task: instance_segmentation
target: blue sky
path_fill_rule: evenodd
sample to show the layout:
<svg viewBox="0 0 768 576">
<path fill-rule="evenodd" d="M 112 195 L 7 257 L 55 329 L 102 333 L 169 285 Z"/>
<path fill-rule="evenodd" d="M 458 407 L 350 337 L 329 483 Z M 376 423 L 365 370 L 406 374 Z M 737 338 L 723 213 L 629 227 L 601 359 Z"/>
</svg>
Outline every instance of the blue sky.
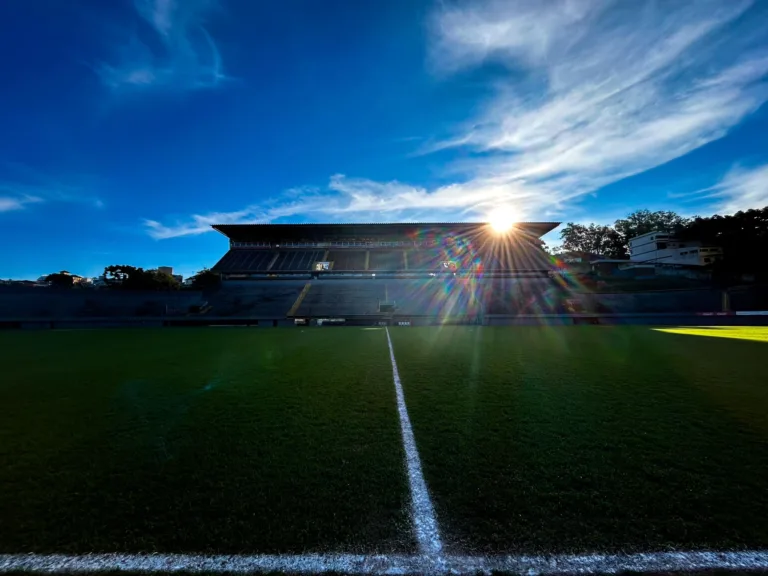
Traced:
<svg viewBox="0 0 768 576">
<path fill-rule="evenodd" d="M 637 0 L 371 1 L 131 0 L 5 0 L 0 6 L 0 277 L 31 278 L 60 269 L 95 276 L 108 264 L 171 265 L 184 274 L 214 264 L 228 245 L 209 225 L 230 222 L 479 221 L 499 212 L 524 220 L 609 221 L 640 208 L 676 210 L 688 215 L 722 213 L 768 205 L 768 2 L 741 0 Z"/>
</svg>

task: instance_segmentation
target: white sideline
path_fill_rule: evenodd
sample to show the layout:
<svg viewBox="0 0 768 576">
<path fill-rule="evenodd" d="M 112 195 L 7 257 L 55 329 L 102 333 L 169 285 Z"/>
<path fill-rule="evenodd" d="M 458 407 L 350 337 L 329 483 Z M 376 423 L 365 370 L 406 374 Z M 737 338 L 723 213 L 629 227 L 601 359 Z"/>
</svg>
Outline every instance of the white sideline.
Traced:
<svg viewBox="0 0 768 576">
<path fill-rule="evenodd" d="M 176 572 L 249 573 L 284 572 L 310 574 L 336 573 L 353 574 L 369 574 L 378 576 L 416 574 L 472 576 L 479 573 L 487 574 L 493 571 L 523 574 L 527 576 L 556 576 L 568 574 L 591 574 L 630 571 L 639 573 L 656 572 L 681 572 L 699 570 L 768 570 L 768 551 L 738 551 L 734 552 L 692 551 L 688 552 L 663 552 L 622 555 L 484 556 L 443 556 L 438 564 L 427 556 L 330 554 L 286 555 L 108 554 L 71 555 L 51 554 L 0 554 L 0 574 L 12 571 L 86 573 L 100 571 L 125 571 L 155 573 Z"/>
<path fill-rule="evenodd" d="M 257 574 L 275 572 L 315 575 L 332 573 L 383 576 L 429 575 L 438 576 L 471 576 L 501 572 L 533 576 L 559 576 L 579 574 L 613 574 L 628 571 L 638 573 L 683 572 L 710 570 L 768 570 L 768 550 L 746 551 L 705 551 L 653 552 L 629 554 L 539 555 L 445 555 L 432 503 L 423 474 L 389 333 L 386 329 L 410 488 L 412 520 L 420 553 L 416 555 L 366 554 L 286 554 L 234 555 L 98 553 L 81 555 L 53 554 L 0 554 L 0 574 L 21 571 L 37 573 L 88 573 L 109 571 L 159 573 L 176 572 Z"/>
<path fill-rule="evenodd" d="M 404 449 L 406 456 L 406 465 L 411 496 L 412 518 L 416 537 L 420 552 L 438 561 L 443 549 L 433 505 L 426 484 L 413 432 L 406 405 L 392 343 L 388 329 L 385 329 L 392 367 L 396 396 Z"/>
</svg>

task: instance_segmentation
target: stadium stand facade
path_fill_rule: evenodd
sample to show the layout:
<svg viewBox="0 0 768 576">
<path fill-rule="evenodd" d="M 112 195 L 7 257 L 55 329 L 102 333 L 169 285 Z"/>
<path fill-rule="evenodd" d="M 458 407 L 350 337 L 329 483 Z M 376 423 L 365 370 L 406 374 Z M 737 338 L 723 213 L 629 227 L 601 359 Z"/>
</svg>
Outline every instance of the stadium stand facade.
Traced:
<svg viewBox="0 0 768 576">
<path fill-rule="evenodd" d="M 212 314 L 228 315 L 232 310 L 252 313 L 258 310 L 265 294 L 278 287 L 293 293 L 294 301 L 284 309 L 288 317 L 309 319 L 332 316 L 348 318 L 389 319 L 405 316 L 480 323 L 484 309 L 484 301 L 490 293 L 489 278 L 532 276 L 546 281 L 552 265 L 539 237 L 558 226 L 555 222 L 520 223 L 507 233 L 498 233 L 484 223 L 287 225 L 217 225 L 213 227 L 229 239 L 230 249 L 212 269 L 222 275 L 223 286 L 219 294 L 211 297 Z M 238 294 L 238 306 L 232 305 L 234 292 Z M 231 303 L 221 306 L 221 298 Z"/>
<path fill-rule="evenodd" d="M 507 234 L 496 234 L 488 224 L 479 223 L 391 224 L 369 224 L 217 225 L 213 228 L 228 237 L 230 249 L 212 269 L 228 279 L 257 278 L 276 273 L 352 274 L 366 272 L 417 273 L 425 272 L 497 273 L 511 273 L 526 270 L 545 270 L 550 268 L 549 258 L 543 250 L 540 237 L 558 226 L 555 222 L 519 223 Z"/>
<path fill-rule="evenodd" d="M 505 233 L 495 232 L 489 224 L 451 224 L 217 225 L 212 227 L 228 238 L 229 249 L 212 269 L 222 277 L 220 286 L 203 291 L 143 292 L 110 289 L 0 288 L 0 326 L 33 327 L 50 319 L 49 328 L 109 319 L 140 319 L 144 325 L 206 325 L 219 323 L 272 326 L 335 319 L 349 324 L 396 323 L 433 324 L 437 323 L 498 324 L 565 321 L 556 317 L 686 314 L 693 318 L 700 313 L 720 314 L 722 310 L 757 310 L 767 302 L 764 293 L 752 289 L 730 290 L 730 297 L 717 287 L 649 292 L 611 292 L 603 287 L 598 291 L 566 275 L 544 250 L 541 236 L 558 226 L 553 222 L 521 223 Z M 653 322 L 663 323 L 667 320 L 657 316 Z"/>
</svg>

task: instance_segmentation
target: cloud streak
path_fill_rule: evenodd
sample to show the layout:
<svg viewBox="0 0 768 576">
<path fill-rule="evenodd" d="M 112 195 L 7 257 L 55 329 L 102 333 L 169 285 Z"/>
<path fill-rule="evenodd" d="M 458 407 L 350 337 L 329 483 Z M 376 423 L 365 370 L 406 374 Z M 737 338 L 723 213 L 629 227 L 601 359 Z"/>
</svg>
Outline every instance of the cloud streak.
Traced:
<svg viewBox="0 0 768 576">
<path fill-rule="evenodd" d="M 421 151 L 428 154 L 447 149 L 462 150 L 462 159 L 445 168 L 457 180 L 454 184 L 429 188 L 394 181 L 384 182 L 332 176 L 326 187 L 308 196 L 276 198 L 270 206 L 252 206 L 231 213 L 199 215 L 168 226 L 151 220 L 147 230 L 157 239 L 202 232 L 218 217 L 236 221 L 272 221 L 283 217 L 304 216 L 320 219 L 384 221 L 398 219 L 482 219 L 497 206 L 510 207 L 523 218 L 557 218 L 582 198 L 609 184 L 669 162 L 719 138 L 768 100 L 768 53 L 759 46 L 759 24 L 744 16 L 751 6 L 749 0 L 656 3 L 580 0 L 490 0 L 482 2 L 440 3 L 430 18 L 430 65 L 439 77 L 494 70 L 487 78 L 493 95 L 479 105 L 480 112 L 447 136 L 431 138 L 439 143 Z"/>
<path fill-rule="evenodd" d="M 439 68 L 453 71 L 492 60 L 506 66 L 512 79 L 502 84 L 479 118 L 457 136 L 442 143 L 442 147 L 463 147 L 487 155 L 462 167 L 476 176 L 491 173 L 499 180 L 543 188 L 547 198 L 569 199 L 675 159 L 721 136 L 767 100 L 768 92 L 764 79 L 768 71 L 768 55 L 732 46 L 725 29 L 749 8 L 749 2 L 719 2 L 673 3 L 665 7 L 636 3 L 597 3 L 589 1 L 535 2 L 492 2 L 445 9 L 434 16 L 433 60 Z"/>
<path fill-rule="evenodd" d="M 69 184 L 47 176 L 20 164 L 5 164 L 1 167 L 7 172 L 12 173 L 12 177 L 7 176 L 0 181 L 0 213 L 23 210 L 28 208 L 32 205 L 49 203 L 53 202 L 82 204 L 101 209 L 105 206 L 103 200 L 91 193 L 86 186 Z"/>
<path fill-rule="evenodd" d="M 481 189 L 477 183 L 470 185 L 454 184 L 430 190 L 396 181 L 380 182 L 338 174 L 332 176 L 324 189 L 293 190 L 268 204 L 260 204 L 229 212 L 215 212 L 193 215 L 187 218 L 166 224 L 146 218 L 143 225 L 151 237 L 159 239 L 196 235 L 211 231 L 211 224 L 236 223 L 267 223 L 309 214 L 315 219 L 328 219 L 338 222 L 372 221 L 377 222 L 408 221 L 453 221 L 477 218 L 478 213 L 487 214 L 492 208 L 507 202 L 511 192 L 508 186 L 499 187 L 488 181 Z M 526 203 L 526 193 L 521 191 L 517 194 L 518 202 L 517 210 Z"/>
<path fill-rule="evenodd" d="M 768 163 L 757 167 L 746 168 L 737 166 L 728 172 L 717 185 L 706 190 L 708 198 L 715 201 L 715 208 L 718 213 L 725 214 L 732 214 L 738 211 L 768 207 Z"/>
<path fill-rule="evenodd" d="M 14 195 L 12 196 L 0 196 L 0 213 L 14 211 L 23 209 L 28 205 L 34 203 L 40 202 L 43 200 L 38 197 L 26 195 Z M 0 191 L 4 188 L 0 187 Z"/>
<path fill-rule="evenodd" d="M 205 17 L 217 8 L 215 0 L 134 0 L 134 6 L 140 19 L 150 32 L 149 37 L 143 40 L 138 33 L 133 33 L 127 42 L 120 47 L 113 63 L 102 63 L 96 69 L 104 85 L 116 92 L 131 92 L 151 90 L 165 90 L 182 91 L 215 88 L 225 80 L 220 53 L 215 43 L 205 27 Z"/>
</svg>

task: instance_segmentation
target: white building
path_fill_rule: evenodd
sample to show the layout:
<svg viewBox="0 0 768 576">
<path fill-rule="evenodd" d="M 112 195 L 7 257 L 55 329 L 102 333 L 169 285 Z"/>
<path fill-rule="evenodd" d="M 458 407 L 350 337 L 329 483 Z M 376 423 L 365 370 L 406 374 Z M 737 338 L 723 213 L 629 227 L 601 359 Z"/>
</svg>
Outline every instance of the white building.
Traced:
<svg viewBox="0 0 768 576">
<path fill-rule="evenodd" d="M 720 247 L 704 246 L 701 241 L 676 239 L 672 233 L 656 231 L 635 237 L 629 240 L 630 262 L 678 265 L 705 266 L 723 257 L 723 251 Z"/>
</svg>

